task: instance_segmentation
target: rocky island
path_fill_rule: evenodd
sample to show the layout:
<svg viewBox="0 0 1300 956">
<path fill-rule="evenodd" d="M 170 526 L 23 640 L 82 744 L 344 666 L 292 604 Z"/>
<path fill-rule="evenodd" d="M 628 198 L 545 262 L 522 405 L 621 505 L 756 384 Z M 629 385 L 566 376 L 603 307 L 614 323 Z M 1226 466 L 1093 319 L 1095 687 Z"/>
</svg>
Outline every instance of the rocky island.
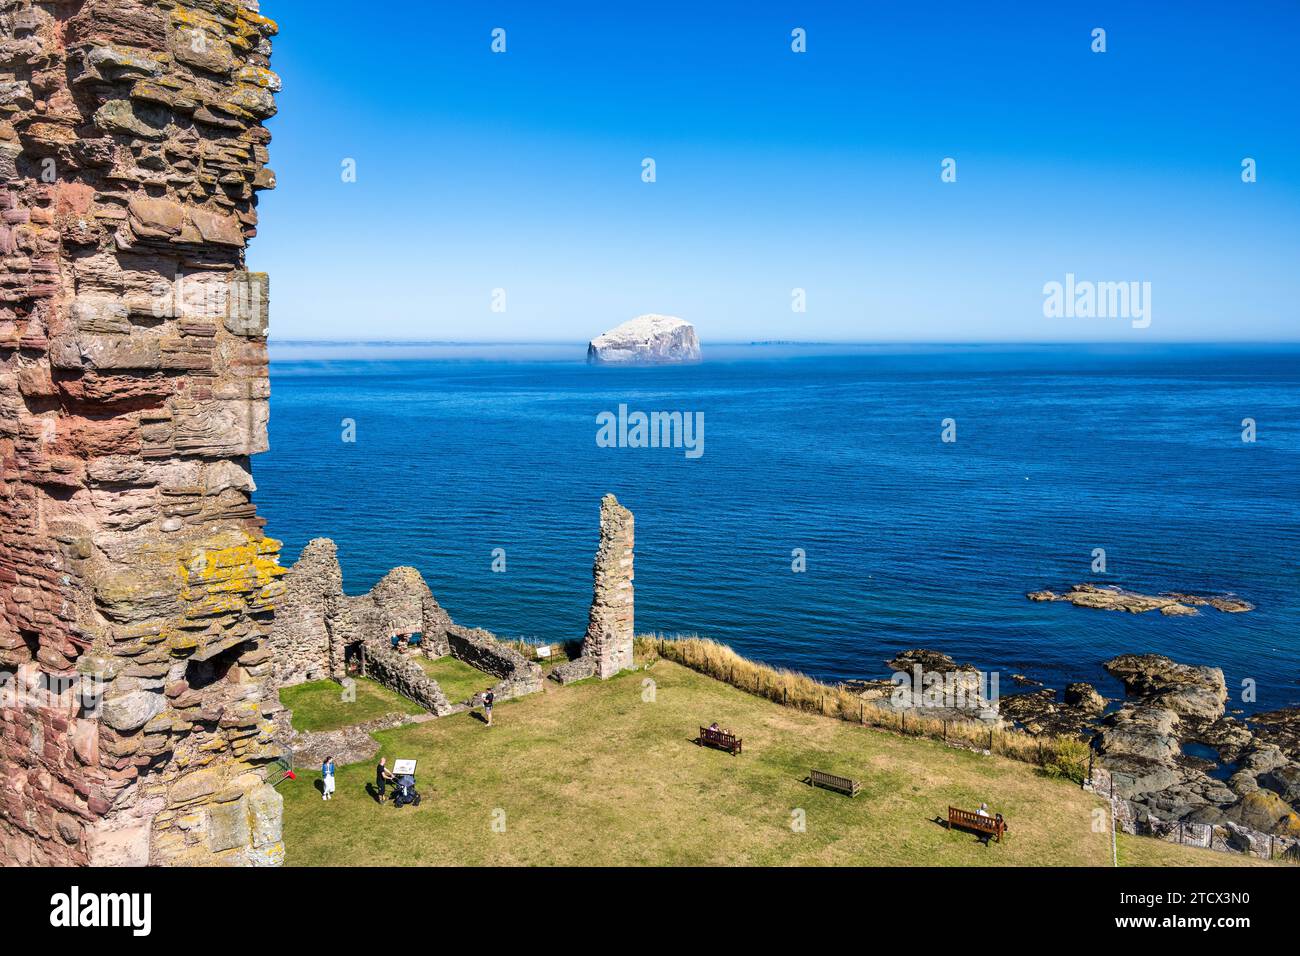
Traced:
<svg viewBox="0 0 1300 956">
<path fill-rule="evenodd" d="M 1253 605 L 1234 596 L 1205 596 L 1179 592 L 1170 592 L 1158 595 L 1147 595 L 1112 586 L 1083 583 L 1074 586 L 1061 594 L 1047 589 L 1030 592 L 1026 595 L 1029 600 L 1037 602 L 1065 601 L 1079 607 L 1140 613 L 1156 610 L 1167 616 L 1185 616 L 1198 614 L 1197 607 L 1208 606 L 1225 613 L 1239 613 L 1255 610 Z"/>
<path fill-rule="evenodd" d="M 657 314 L 645 314 L 623 323 L 591 340 L 588 347 L 587 360 L 589 364 L 641 365 L 671 364 L 700 361 L 700 348 L 695 329 L 691 324 L 677 317 Z"/>
</svg>

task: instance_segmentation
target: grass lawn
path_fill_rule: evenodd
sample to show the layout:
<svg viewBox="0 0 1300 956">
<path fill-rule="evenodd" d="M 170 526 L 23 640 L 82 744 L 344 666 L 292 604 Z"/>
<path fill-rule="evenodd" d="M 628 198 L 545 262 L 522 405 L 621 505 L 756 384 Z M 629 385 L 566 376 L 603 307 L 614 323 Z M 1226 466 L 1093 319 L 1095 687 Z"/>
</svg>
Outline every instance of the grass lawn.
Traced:
<svg viewBox="0 0 1300 956">
<path fill-rule="evenodd" d="M 419 714 L 425 712 L 420 706 L 367 678 L 355 678 L 356 701 L 342 701 L 343 687 L 331 680 L 314 681 L 284 688 L 280 692 L 281 702 L 293 711 L 292 726 L 299 731 L 327 731 L 372 720 L 391 712 L 406 714 Z"/>
<path fill-rule="evenodd" d="M 1121 866 L 1157 866 L 1161 867 L 1212 866 L 1283 866 L 1282 862 L 1274 863 L 1237 853 L 1224 853 L 1203 848 L 1183 846 L 1149 838 L 1120 833 L 1118 837 L 1118 857 Z"/>
<path fill-rule="evenodd" d="M 651 670 L 561 687 L 498 705 L 491 729 L 467 713 L 375 734 L 387 758 L 418 758 L 419 808 L 377 805 L 365 789 L 374 776 L 371 763 L 339 768 L 335 800 L 322 804 L 313 771 L 283 785 L 287 865 L 442 865 L 446 864 L 677 865 L 703 864 L 820 865 L 1112 865 L 1109 828 L 1094 832 L 1094 811 L 1106 804 L 1067 781 L 1047 778 L 1028 765 L 795 711 L 755 697 L 670 662 L 661 660 Z M 983 847 L 970 832 L 950 831 L 936 821 L 953 805 L 973 809 L 983 800 L 1006 816 L 1011 829 L 1002 843 Z M 1128 838 L 1120 845 L 1125 864 L 1234 863 L 1237 857 Z M 736 757 L 692 744 L 699 726 L 714 720 L 744 736 L 744 754 Z M 860 778 L 863 790 L 855 800 L 801 783 L 811 767 Z M 642 700 L 645 678 L 654 680 L 653 701 Z"/>
<path fill-rule="evenodd" d="M 454 704 L 463 702 L 497 683 L 498 678 L 485 672 L 481 671 L 450 655 L 437 659 L 426 658 L 421 655 L 417 659 L 420 665 L 430 677 L 437 681 L 449 701 Z"/>
</svg>

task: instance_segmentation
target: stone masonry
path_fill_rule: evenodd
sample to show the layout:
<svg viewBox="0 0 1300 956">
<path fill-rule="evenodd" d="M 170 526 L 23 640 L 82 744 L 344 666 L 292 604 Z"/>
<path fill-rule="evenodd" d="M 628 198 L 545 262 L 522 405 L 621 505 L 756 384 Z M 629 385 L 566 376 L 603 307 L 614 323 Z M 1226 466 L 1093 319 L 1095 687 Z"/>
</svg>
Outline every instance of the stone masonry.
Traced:
<svg viewBox="0 0 1300 956">
<path fill-rule="evenodd" d="M 634 518 L 630 511 L 619 504 L 614 495 L 606 494 L 601 501 L 599 547 L 595 557 L 593 595 L 583 653 L 594 658 L 598 677 L 605 679 L 633 665 L 634 612 L 633 563 L 634 533 Z"/>
<path fill-rule="evenodd" d="M 540 690 L 543 679 L 541 668 L 485 630 L 458 627 L 434 597 L 420 573 L 412 567 L 394 568 L 365 595 L 345 595 L 335 545 L 329 538 L 311 540 L 284 579 L 285 589 L 267 641 L 276 661 L 276 687 L 326 677 L 342 680 L 347 674 L 347 661 L 355 659 L 366 675 L 441 717 L 455 711 L 461 702 L 448 700 L 437 682 L 426 674 L 419 660 L 440 658 L 450 655 L 499 679 L 492 688 L 499 700 Z M 404 655 L 391 649 L 391 636 L 421 633 L 421 644 Z"/>
<path fill-rule="evenodd" d="M 593 597 L 589 614 L 589 621 L 580 657 L 554 668 L 550 676 L 561 683 L 568 683 L 592 676 L 606 679 L 633 665 L 634 625 L 634 589 L 633 585 L 634 517 L 611 493 L 602 498 L 600 514 L 600 538 L 593 569 Z"/>
<path fill-rule="evenodd" d="M 334 542 L 327 538 L 316 538 L 309 543 L 283 578 L 284 592 L 278 604 L 269 639 L 269 646 L 273 653 L 274 683 L 278 687 L 332 676 L 333 644 L 331 638 L 332 624 L 338 617 L 343 596 L 342 576 Z M 340 661 L 339 677 L 343 669 Z"/>
<path fill-rule="evenodd" d="M 251 500 L 250 456 L 267 449 L 267 277 L 245 271 L 245 246 L 257 232 L 256 192 L 274 185 L 263 122 L 272 115 L 279 78 L 268 68 L 274 23 L 259 14 L 255 0 L 0 0 L 0 696 L 0 864 L 275 864 L 282 858 L 279 794 L 264 782 L 266 764 L 280 754 L 267 632 L 281 589 L 277 542 L 265 536 Z"/>
</svg>

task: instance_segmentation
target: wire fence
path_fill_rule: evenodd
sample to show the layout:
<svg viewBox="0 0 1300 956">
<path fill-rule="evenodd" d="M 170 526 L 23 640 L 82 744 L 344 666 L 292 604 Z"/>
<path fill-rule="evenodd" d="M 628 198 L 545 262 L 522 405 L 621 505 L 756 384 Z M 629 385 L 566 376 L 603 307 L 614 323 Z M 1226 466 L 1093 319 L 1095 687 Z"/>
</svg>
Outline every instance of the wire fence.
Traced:
<svg viewBox="0 0 1300 956">
<path fill-rule="evenodd" d="M 745 691 L 791 708 L 916 737 L 923 737 L 1036 765 L 1053 774 L 1082 784 L 1091 777 L 1092 753 L 1087 743 L 1077 738 L 1037 735 L 975 719 L 957 719 L 923 714 L 919 709 L 897 708 L 877 705 L 845 687 L 825 684 L 799 672 L 775 668 L 743 658 L 725 645 L 697 637 L 677 638 L 643 636 L 637 640 L 643 652 L 653 653 Z"/>
</svg>

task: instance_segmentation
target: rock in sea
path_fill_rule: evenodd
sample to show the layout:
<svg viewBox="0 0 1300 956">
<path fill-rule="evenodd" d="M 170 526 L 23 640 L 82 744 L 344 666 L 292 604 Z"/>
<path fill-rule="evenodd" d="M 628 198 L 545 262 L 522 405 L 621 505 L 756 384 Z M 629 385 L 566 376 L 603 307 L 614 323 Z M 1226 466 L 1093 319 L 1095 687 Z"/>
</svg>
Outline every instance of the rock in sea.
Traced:
<svg viewBox="0 0 1300 956">
<path fill-rule="evenodd" d="M 646 314 L 627 321 L 596 337 L 589 343 L 587 359 L 589 364 L 647 365 L 693 362 L 700 360 L 700 349 L 695 329 L 691 324 L 677 317 L 655 314 Z"/>
</svg>

